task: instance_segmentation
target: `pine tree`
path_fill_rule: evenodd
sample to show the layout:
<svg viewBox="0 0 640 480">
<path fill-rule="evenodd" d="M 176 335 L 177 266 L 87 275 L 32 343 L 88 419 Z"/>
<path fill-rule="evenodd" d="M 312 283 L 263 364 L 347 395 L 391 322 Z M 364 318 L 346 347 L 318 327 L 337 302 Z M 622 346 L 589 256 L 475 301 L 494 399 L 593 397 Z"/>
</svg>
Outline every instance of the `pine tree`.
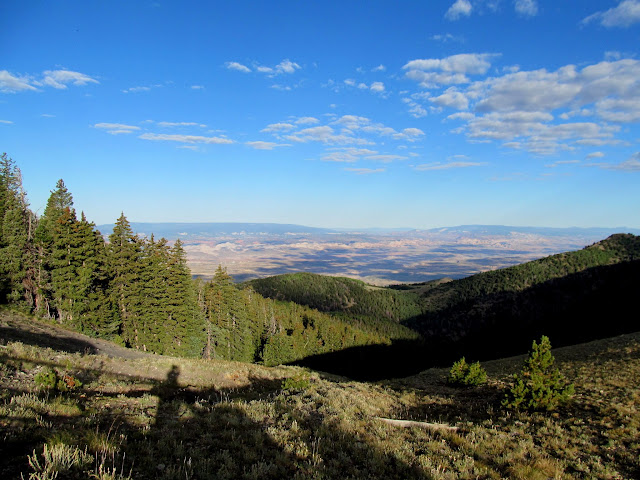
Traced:
<svg viewBox="0 0 640 480">
<path fill-rule="evenodd" d="M 569 384 L 554 365 L 555 360 L 551 352 L 551 345 L 548 337 L 542 336 L 539 344 L 533 341 L 532 348 L 520 374 L 514 376 L 514 384 L 503 401 L 503 406 L 517 410 L 552 410 L 569 399 L 574 393 L 573 385 Z"/>
<path fill-rule="evenodd" d="M 29 210 L 25 192 L 22 186 L 22 178 L 20 170 L 10 158 L 5 154 L 0 155 L 0 302 L 24 302 L 28 307 L 34 302 L 29 288 L 29 280 L 28 276 L 31 256 L 31 230 L 33 219 L 33 213 Z"/>
<path fill-rule="evenodd" d="M 142 246 L 143 242 L 134 234 L 126 217 L 122 213 L 116 223 L 112 233 L 109 237 L 109 242 L 107 253 L 110 280 L 109 291 L 110 298 L 117 310 L 120 321 L 121 336 L 126 345 L 136 348 L 141 348 L 144 344 L 140 342 L 141 326 L 141 317 L 144 311 L 144 294 L 140 280 L 141 274 Z"/>
<path fill-rule="evenodd" d="M 39 220 L 34 233 L 34 274 L 35 294 L 34 305 L 36 313 L 51 318 L 57 314 L 52 309 L 52 296 L 51 271 L 54 267 L 53 262 L 52 248 L 54 240 L 54 232 L 58 220 L 67 210 L 75 216 L 72 196 L 61 178 L 56 185 L 56 189 L 52 191 L 43 215 Z"/>
<path fill-rule="evenodd" d="M 197 297 L 194 283 L 191 277 L 191 273 L 187 265 L 186 253 L 180 240 L 176 240 L 170 251 L 168 266 L 169 275 L 167 284 L 168 302 L 168 325 L 171 336 L 170 351 L 175 354 L 190 356 L 200 356 L 203 346 L 203 320 L 197 304 Z"/>
</svg>

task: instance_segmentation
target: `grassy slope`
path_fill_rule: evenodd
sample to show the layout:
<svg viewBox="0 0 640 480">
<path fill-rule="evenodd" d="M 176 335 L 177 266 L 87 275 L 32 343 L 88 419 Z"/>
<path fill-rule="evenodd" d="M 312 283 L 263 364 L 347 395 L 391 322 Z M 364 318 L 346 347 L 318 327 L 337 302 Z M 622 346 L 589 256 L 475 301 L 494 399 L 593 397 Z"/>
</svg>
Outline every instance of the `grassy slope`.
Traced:
<svg viewBox="0 0 640 480">
<path fill-rule="evenodd" d="M 271 368 L 230 362 L 192 360 L 154 356 L 136 360 L 72 353 L 15 343 L 0 347 L 1 396 L 0 407 L 0 478 L 14 478 L 34 472 L 26 457 L 34 451 L 44 471 L 43 450 L 60 452 L 60 460 L 69 459 L 74 451 L 80 460 L 59 478 L 86 478 L 89 472 L 102 479 L 126 477 L 167 479 L 204 478 L 635 478 L 639 476 L 640 395 L 636 387 L 640 369 L 640 333 L 554 351 L 561 370 L 577 385 L 575 402 L 553 414 L 514 414 L 502 411 L 499 405 L 510 374 L 518 371 L 522 358 L 488 362 L 489 384 L 479 389 L 463 390 L 448 387 L 443 381 L 447 371 L 432 369 L 410 378 L 382 384 L 357 383 L 292 367 Z M 35 393 L 33 379 L 46 365 L 75 375 L 85 382 L 81 392 L 54 396 Z M 440 433 L 418 428 L 399 429 L 376 420 L 376 416 L 446 423 L 460 427 L 458 433 Z M 307 378 L 298 390 L 282 391 L 282 380 L 289 377 Z"/>
</svg>

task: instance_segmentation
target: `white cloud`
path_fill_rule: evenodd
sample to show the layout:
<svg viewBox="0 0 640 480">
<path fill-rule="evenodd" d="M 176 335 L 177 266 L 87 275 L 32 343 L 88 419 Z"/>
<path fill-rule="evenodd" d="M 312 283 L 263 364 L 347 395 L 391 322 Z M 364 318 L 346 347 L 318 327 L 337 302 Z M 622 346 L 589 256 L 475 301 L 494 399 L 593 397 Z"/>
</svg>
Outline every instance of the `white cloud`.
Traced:
<svg viewBox="0 0 640 480">
<path fill-rule="evenodd" d="M 452 86 L 436 97 L 426 92 L 412 94 L 412 100 L 402 100 L 413 108 L 416 104 L 413 99 L 426 99 L 438 106 L 445 106 L 462 110 L 470 109 L 476 113 L 460 112 L 447 116 L 448 120 L 461 120 L 468 123 L 453 132 L 465 132 L 469 138 L 476 140 L 497 140 L 505 142 L 504 146 L 523 149 L 540 154 L 549 154 L 561 150 L 571 150 L 575 145 L 590 146 L 613 145 L 621 143 L 615 136 L 621 128 L 616 124 L 640 122 L 640 61 L 633 59 L 622 59 L 615 61 L 605 61 L 579 68 L 573 65 L 567 65 L 554 71 L 540 70 L 515 72 L 474 82 L 464 89 Z M 568 121 L 574 117 L 588 117 L 590 121 L 580 122 Z M 431 66 L 431 62 L 418 66 Z"/>
<path fill-rule="evenodd" d="M 203 128 L 207 128 L 205 124 L 201 124 L 194 122 L 166 122 L 162 121 L 164 122 L 159 122 L 156 124 L 162 127 L 173 127 L 192 126 L 198 126 Z"/>
<path fill-rule="evenodd" d="M 204 86 L 200 85 L 192 85 L 190 88 L 194 90 L 201 90 L 205 88 Z"/>
<path fill-rule="evenodd" d="M 381 64 L 376 67 L 375 67 L 370 71 L 375 72 L 382 72 L 386 71 L 386 67 L 383 65 Z"/>
<path fill-rule="evenodd" d="M 347 133 L 336 134 L 333 128 L 327 125 L 303 129 L 290 135 L 285 136 L 286 139 L 296 142 L 303 143 L 311 141 L 327 144 L 352 144 L 361 145 L 374 144 L 372 142 L 362 138 L 355 137 Z"/>
<path fill-rule="evenodd" d="M 450 87 L 442 94 L 436 97 L 429 98 L 429 101 L 436 104 L 440 106 L 444 106 L 453 108 L 459 110 L 464 110 L 468 109 L 469 101 L 465 94 L 459 91 L 454 87 Z"/>
<path fill-rule="evenodd" d="M 6 93 L 14 93 L 27 90 L 31 90 L 34 91 L 38 89 L 30 84 L 31 80 L 29 77 L 23 76 L 17 76 L 13 75 L 6 70 L 2 70 L 0 73 L 0 91 Z"/>
<path fill-rule="evenodd" d="M 448 163 L 437 162 L 426 164 L 421 164 L 414 167 L 416 170 L 420 171 L 443 170 L 455 168 L 463 168 L 481 166 L 485 165 L 484 163 L 472 162 L 467 162 L 461 161 L 459 162 L 446 162 Z"/>
<path fill-rule="evenodd" d="M 149 91 L 151 90 L 151 87 L 147 86 L 140 86 L 136 87 L 131 87 L 122 91 L 124 93 L 136 93 L 140 92 Z"/>
<path fill-rule="evenodd" d="M 145 140 L 160 141 L 171 141 L 187 143 L 219 144 L 230 144 L 234 143 L 232 140 L 221 137 L 209 137 L 192 135 L 164 134 L 145 133 L 137 137 Z"/>
<path fill-rule="evenodd" d="M 588 154 L 586 157 L 587 159 L 596 158 L 601 158 L 605 156 L 606 155 L 602 152 L 599 151 Z"/>
<path fill-rule="evenodd" d="M 42 114 L 39 116 L 43 117 L 48 118 L 55 118 L 55 115 L 49 114 Z"/>
<path fill-rule="evenodd" d="M 362 156 L 369 155 L 374 155 L 378 153 L 377 151 L 364 148 L 355 148 L 352 147 L 348 148 L 341 148 L 330 152 L 324 155 L 321 159 L 324 161 L 337 162 L 352 163 L 358 161 Z"/>
<path fill-rule="evenodd" d="M 66 70 L 55 70 L 53 71 L 49 70 L 44 72 L 44 78 L 42 81 L 43 84 L 59 89 L 66 89 L 68 84 L 72 84 L 76 86 L 83 86 L 92 83 L 98 84 L 98 81 L 87 75 L 78 72 Z"/>
<path fill-rule="evenodd" d="M 413 117 L 418 118 L 423 117 L 427 115 L 427 110 L 421 105 L 410 98 L 402 98 L 402 102 L 409 106 L 409 111 Z"/>
<path fill-rule="evenodd" d="M 272 84 L 270 88 L 271 88 L 282 91 L 288 91 L 292 90 L 292 87 L 287 85 L 275 84 L 273 85 Z"/>
<path fill-rule="evenodd" d="M 298 118 L 295 122 L 297 124 L 315 124 L 320 123 L 318 119 L 314 117 L 306 116 L 307 117 L 302 117 Z"/>
<path fill-rule="evenodd" d="M 297 70 L 301 68 L 297 63 L 293 62 L 292 63 L 289 59 L 285 59 L 279 64 L 275 67 L 276 72 L 281 73 L 286 73 L 291 74 L 295 72 Z"/>
<path fill-rule="evenodd" d="M 432 40 L 439 41 L 445 43 L 451 41 L 463 41 L 461 37 L 458 37 L 448 33 L 444 34 L 437 34 L 430 37 Z"/>
<path fill-rule="evenodd" d="M 596 163 L 588 165 L 593 166 L 599 167 L 603 169 L 620 171 L 631 172 L 640 172 L 640 152 L 636 152 L 627 160 L 617 164 L 601 163 Z"/>
<path fill-rule="evenodd" d="M 364 168 L 344 168 L 345 172 L 346 171 L 352 172 L 359 175 L 363 175 L 377 173 L 381 173 L 385 171 L 385 169 L 383 168 L 376 169 Z"/>
<path fill-rule="evenodd" d="M 581 162 L 578 160 L 565 160 L 563 161 L 557 161 L 551 164 L 545 165 L 545 167 L 550 168 L 555 168 L 561 165 L 566 165 L 577 164 Z"/>
<path fill-rule="evenodd" d="M 274 69 L 270 67 L 262 66 L 257 66 L 256 69 L 258 72 L 263 73 L 272 74 L 274 71 Z"/>
<path fill-rule="evenodd" d="M 411 142 L 415 141 L 426 134 L 423 131 L 417 128 L 405 128 L 402 132 L 392 134 L 393 138 L 399 140 L 406 140 Z"/>
<path fill-rule="evenodd" d="M 0 123 L 5 124 L 11 124 L 15 123 L 13 121 L 5 120 L 0 120 Z"/>
<path fill-rule="evenodd" d="M 225 65 L 227 69 L 239 71 L 245 73 L 250 73 L 251 69 L 244 65 L 237 62 L 226 62 Z"/>
<path fill-rule="evenodd" d="M 120 134 L 128 134 L 133 133 L 141 129 L 137 126 L 115 123 L 99 123 L 93 125 L 93 127 L 107 131 L 107 133 L 115 135 Z"/>
<path fill-rule="evenodd" d="M 446 117 L 446 119 L 451 120 L 460 120 L 467 121 L 471 120 L 475 118 L 475 115 L 469 112 L 460 112 L 458 113 L 452 114 Z"/>
<path fill-rule="evenodd" d="M 399 155 L 387 154 L 379 154 L 377 155 L 371 155 L 364 157 L 368 160 L 379 161 L 379 162 L 388 163 L 398 160 L 404 160 L 408 158 L 409 157 Z"/>
<path fill-rule="evenodd" d="M 346 85 L 351 86 L 356 86 L 356 81 L 353 79 L 345 79 L 344 82 Z"/>
<path fill-rule="evenodd" d="M 292 146 L 289 144 L 278 144 L 273 142 L 259 141 L 249 141 L 245 143 L 254 149 L 263 150 L 272 150 L 276 147 Z"/>
<path fill-rule="evenodd" d="M 269 125 L 263 129 L 262 128 L 261 132 L 266 133 L 270 133 L 288 131 L 292 130 L 296 128 L 295 125 L 288 123 L 275 123 Z"/>
<path fill-rule="evenodd" d="M 536 0 L 515 0 L 514 4 L 516 12 L 521 15 L 528 16 L 533 16 L 537 15 L 538 11 L 538 6 Z"/>
<path fill-rule="evenodd" d="M 440 59 L 419 59 L 411 60 L 402 67 L 406 72 L 406 77 L 418 82 L 424 88 L 434 88 L 440 85 L 449 85 L 469 83 L 470 81 L 467 75 L 481 75 L 486 73 L 491 66 L 490 59 L 498 55 L 485 53 L 484 54 L 459 54 Z"/>
<path fill-rule="evenodd" d="M 381 82 L 374 82 L 370 85 L 370 89 L 372 92 L 379 93 L 384 92 L 385 88 L 384 84 Z"/>
<path fill-rule="evenodd" d="M 469 0 L 456 0 L 446 12 L 445 17 L 449 20 L 456 20 L 463 16 L 469 16 L 472 10 L 472 6 Z"/>
<path fill-rule="evenodd" d="M 640 22 L 640 0 L 622 0 L 617 6 L 605 11 L 596 12 L 582 20 L 583 25 L 593 22 L 598 22 L 603 26 L 608 28 L 617 27 L 628 27 L 636 23 Z"/>
</svg>

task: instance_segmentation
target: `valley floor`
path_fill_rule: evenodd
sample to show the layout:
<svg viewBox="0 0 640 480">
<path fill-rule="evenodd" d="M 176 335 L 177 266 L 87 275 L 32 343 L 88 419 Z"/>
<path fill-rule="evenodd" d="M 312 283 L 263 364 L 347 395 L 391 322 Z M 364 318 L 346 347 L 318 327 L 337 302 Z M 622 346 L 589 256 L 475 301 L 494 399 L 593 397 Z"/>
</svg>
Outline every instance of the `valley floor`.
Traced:
<svg viewBox="0 0 640 480">
<path fill-rule="evenodd" d="M 152 478 L 156 479 L 253 478 L 640 478 L 640 389 L 640 333 L 554 350 L 560 369 L 577 387 L 573 402 L 550 414 L 512 413 L 500 407 L 510 376 L 520 370 L 524 356 L 483 363 L 490 380 L 484 387 L 460 389 L 445 384 L 446 370 L 433 368 L 413 377 L 377 383 L 363 383 L 295 367 L 268 368 L 258 365 L 219 361 L 192 360 L 137 353 L 135 359 L 102 349 L 86 338 L 61 339 L 50 326 L 5 310 L 0 315 L 0 478 L 53 479 L 58 471 L 58 478 Z M 81 389 L 57 394 L 37 392 L 35 376 L 49 367 L 83 382 Z M 404 428 L 383 422 L 378 417 L 425 422 Z M 423 423 L 457 426 L 457 431 L 436 430 Z"/>
</svg>

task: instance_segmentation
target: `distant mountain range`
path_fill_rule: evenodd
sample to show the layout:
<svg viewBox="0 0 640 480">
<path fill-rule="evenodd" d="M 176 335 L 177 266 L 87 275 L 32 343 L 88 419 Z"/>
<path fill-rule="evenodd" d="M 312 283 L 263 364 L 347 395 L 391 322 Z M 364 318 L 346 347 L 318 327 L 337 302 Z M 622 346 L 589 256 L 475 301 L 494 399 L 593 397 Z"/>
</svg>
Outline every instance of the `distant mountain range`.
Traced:
<svg viewBox="0 0 640 480">
<path fill-rule="evenodd" d="M 158 223 L 130 222 L 131 228 L 136 233 L 149 236 L 152 234 L 158 238 L 163 237 L 172 240 L 183 237 L 209 237 L 222 235 L 245 234 L 257 235 L 261 234 L 274 235 L 285 235 L 289 233 L 300 234 L 324 234 L 336 232 L 336 230 L 289 224 L 267 223 L 237 223 L 233 222 L 223 223 Z M 114 225 L 98 225 L 97 228 L 105 235 L 109 235 Z"/>
<path fill-rule="evenodd" d="M 595 227 L 588 228 L 572 227 L 564 228 L 492 225 L 466 225 L 426 229 L 398 228 L 371 228 L 357 229 L 339 228 L 333 229 L 290 224 L 268 223 L 244 223 L 240 222 L 212 223 L 184 223 L 162 222 L 158 223 L 132 222 L 130 227 L 138 234 L 149 236 L 164 237 L 170 240 L 181 238 L 210 237 L 224 235 L 276 235 L 297 234 L 322 235 L 348 233 L 384 234 L 398 232 L 427 232 L 436 234 L 487 235 L 507 235 L 511 233 L 519 233 L 536 234 L 546 236 L 559 236 L 586 235 L 604 238 L 615 233 L 630 233 L 640 235 L 640 229 L 624 227 L 609 228 Z M 96 226 L 105 235 L 109 235 L 114 225 L 106 224 Z"/>
</svg>

